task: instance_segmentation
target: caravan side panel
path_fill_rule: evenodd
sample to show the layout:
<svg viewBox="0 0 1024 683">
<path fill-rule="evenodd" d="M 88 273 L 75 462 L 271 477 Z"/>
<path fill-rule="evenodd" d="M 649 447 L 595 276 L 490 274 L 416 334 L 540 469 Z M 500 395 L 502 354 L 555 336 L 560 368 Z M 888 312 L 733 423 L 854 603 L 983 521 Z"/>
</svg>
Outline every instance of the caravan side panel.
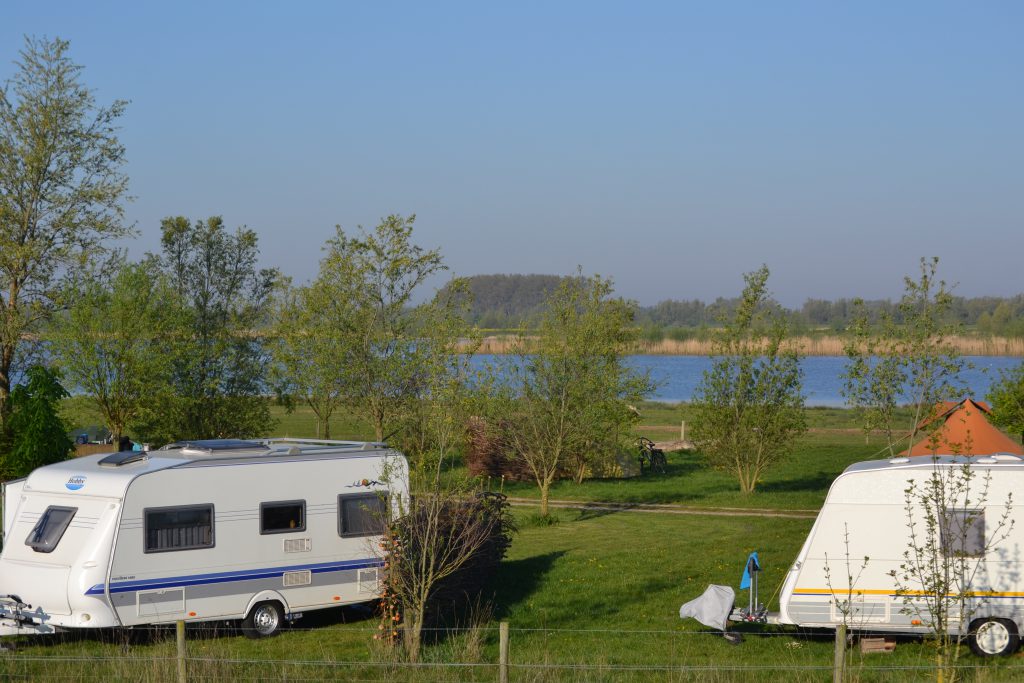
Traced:
<svg viewBox="0 0 1024 683">
<path fill-rule="evenodd" d="M 253 597 L 263 593 L 280 597 L 287 613 L 375 599 L 379 592 L 378 581 L 381 562 L 375 551 L 380 535 L 343 537 L 339 530 L 338 495 L 356 495 L 388 490 L 381 480 L 384 460 L 378 455 L 317 460 L 266 460 L 236 464 L 215 463 L 168 469 L 137 479 L 128 491 L 109 582 L 111 598 L 125 625 L 188 619 L 242 618 Z M 152 527 L 169 519 L 182 521 L 182 528 L 167 532 Z M 261 506 L 276 504 L 278 509 L 264 519 Z M 294 510 L 297 516 L 281 525 L 281 515 Z M 271 520 L 272 530 L 261 529 L 261 519 Z M 213 522 L 207 529 L 207 510 Z"/>
</svg>

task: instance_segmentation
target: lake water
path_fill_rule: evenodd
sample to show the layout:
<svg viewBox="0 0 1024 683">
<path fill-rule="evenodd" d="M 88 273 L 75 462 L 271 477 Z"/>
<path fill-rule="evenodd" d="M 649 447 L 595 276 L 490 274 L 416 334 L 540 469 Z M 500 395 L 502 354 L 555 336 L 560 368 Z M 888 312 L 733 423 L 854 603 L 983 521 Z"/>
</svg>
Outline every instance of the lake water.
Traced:
<svg viewBox="0 0 1024 683">
<path fill-rule="evenodd" d="M 638 370 L 647 371 L 658 385 L 650 398 L 657 401 L 678 402 L 691 400 L 704 371 L 712 364 L 709 356 L 634 355 L 626 357 L 627 363 Z M 804 387 L 807 406 L 844 406 L 845 401 L 840 392 L 843 382 L 841 377 L 847 362 L 846 357 L 824 356 L 813 356 L 802 359 L 801 363 L 804 370 Z M 1016 367 L 1023 359 L 1014 357 L 968 356 L 964 358 L 975 367 L 964 372 L 964 378 L 970 390 L 970 395 L 978 399 L 984 399 L 992 382 L 998 378 L 1000 370 L 1007 370 Z M 474 358 L 474 364 L 481 368 L 485 362 L 495 362 L 496 356 L 481 355 Z"/>
</svg>

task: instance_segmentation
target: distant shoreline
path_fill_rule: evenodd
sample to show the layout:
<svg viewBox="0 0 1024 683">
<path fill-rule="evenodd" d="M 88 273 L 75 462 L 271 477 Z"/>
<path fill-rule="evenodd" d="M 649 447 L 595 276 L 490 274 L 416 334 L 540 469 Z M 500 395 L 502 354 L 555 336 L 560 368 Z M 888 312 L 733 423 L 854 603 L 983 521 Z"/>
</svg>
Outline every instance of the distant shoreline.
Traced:
<svg viewBox="0 0 1024 683">
<path fill-rule="evenodd" d="M 974 356 L 1024 357 L 1024 338 L 958 336 L 949 338 L 950 343 L 963 355 Z M 712 354 L 712 341 L 705 339 L 695 339 L 683 340 L 663 339 L 656 342 L 641 340 L 634 344 L 632 354 L 644 355 L 708 356 Z M 844 356 L 845 339 L 838 336 L 798 336 L 789 341 L 798 347 L 803 355 L 818 356 Z M 506 354 L 511 352 L 516 337 L 512 335 L 492 335 L 483 337 L 477 353 L 488 354 Z"/>
</svg>

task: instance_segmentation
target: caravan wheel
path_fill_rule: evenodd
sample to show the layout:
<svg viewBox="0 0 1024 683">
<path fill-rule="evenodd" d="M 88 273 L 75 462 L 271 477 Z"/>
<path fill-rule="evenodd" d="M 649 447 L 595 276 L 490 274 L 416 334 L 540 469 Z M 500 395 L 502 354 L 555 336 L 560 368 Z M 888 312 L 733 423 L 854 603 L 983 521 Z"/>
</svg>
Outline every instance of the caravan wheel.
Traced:
<svg viewBox="0 0 1024 683">
<path fill-rule="evenodd" d="M 1017 650 L 1020 644 L 1020 639 L 1016 625 L 1013 621 L 1006 619 L 986 618 L 975 621 L 972 625 L 969 642 L 973 652 L 980 656 L 1004 656 L 1012 654 Z"/>
<path fill-rule="evenodd" d="M 242 622 L 242 633 L 250 638 L 263 638 L 277 635 L 280 631 L 284 621 L 283 611 L 279 603 L 275 601 L 257 603 Z"/>
</svg>

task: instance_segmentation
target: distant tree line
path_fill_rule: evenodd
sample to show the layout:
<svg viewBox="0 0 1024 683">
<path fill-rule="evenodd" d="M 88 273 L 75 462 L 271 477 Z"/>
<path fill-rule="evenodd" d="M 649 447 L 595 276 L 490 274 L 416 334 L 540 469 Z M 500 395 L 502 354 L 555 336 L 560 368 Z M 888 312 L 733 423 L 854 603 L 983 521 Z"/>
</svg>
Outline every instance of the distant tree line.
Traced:
<svg viewBox="0 0 1024 683">
<path fill-rule="evenodd" d="M 529 326 L 538 319 L 543 302 L 564 278 L 556 275 L 490 274 L 464 278 L 472 301 L 468 309 L 468 322 L 485 329 L 512 329 Z M 719 298 L 709 303 L 696 299 L 667 299 L 651 306 L 637 306 L 634 323 L 648 336 L 689 337 L 702 328 L 717 327 L 734 315 L 742 298 Z M 764 303 L 783 317 L 792 331 L 798 334 L 821 329 L 839 333 L 846 330 L 865 312 L 874 323 L 886 317 L 902 323 L 903 315 L 898 301 L 882 300 L 861 301 L 850 298 L 831 300 L 808 298 L 799 309 L 788 309 L 771 300 Z M 951 321 L 988 334 L 1008 336 L 1024 336 L 1024 293 L 1011 297 L 951 297 L 947 312 Z"/>
</svg>

